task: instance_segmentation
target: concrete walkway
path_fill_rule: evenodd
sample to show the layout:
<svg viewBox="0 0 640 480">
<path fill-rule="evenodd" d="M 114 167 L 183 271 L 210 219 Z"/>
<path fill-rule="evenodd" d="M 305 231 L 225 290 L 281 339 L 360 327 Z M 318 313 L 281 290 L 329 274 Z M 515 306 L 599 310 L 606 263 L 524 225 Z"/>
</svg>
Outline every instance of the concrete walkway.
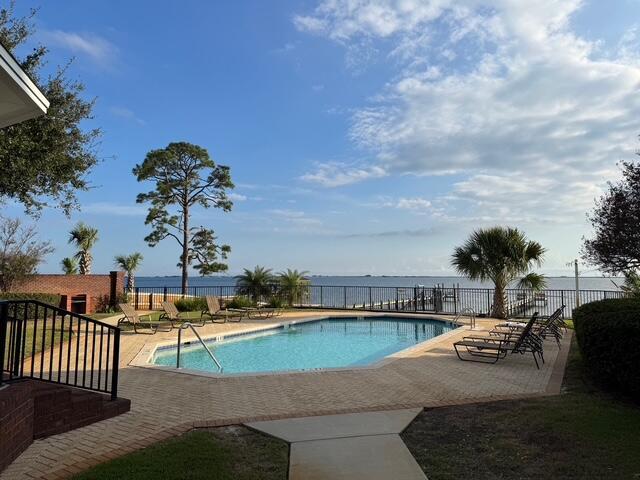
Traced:
<svg viewBox="0 0 640 480">
<path fill-rule="evenodd" d="M 247 423 L 248 427 L 258 430 L 291 443 L 289 480 L 426 480 L 425 475 L 399 436 L 409 423 L 421 412 L 420 408 L 398 410 L 299 418 Z"/>
</svg>

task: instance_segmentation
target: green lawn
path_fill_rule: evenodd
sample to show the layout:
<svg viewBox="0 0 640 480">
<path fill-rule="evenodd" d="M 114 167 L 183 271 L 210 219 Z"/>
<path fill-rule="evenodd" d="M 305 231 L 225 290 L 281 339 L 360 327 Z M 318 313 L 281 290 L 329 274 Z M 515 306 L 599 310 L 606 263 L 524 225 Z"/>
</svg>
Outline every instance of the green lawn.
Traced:
<svg viewBox="0 0 640 480">
<path fill-rule="evenodd" d="M 243 427 L 225 427 L 213 429 L 192 431 L 182 436 L 163 442 L 95 467 L 74 477 L 74 480 L 123 480 L 127 479 L 150 480 L 286 480 L 288 467 L 288 445 L 284 442 L 249 430 Z"/>
<path fill-rule="evenodd" d="M 112 312 L 110 313 L 95 313 L 88 315 L 88 317 L 97 320 L 101 320 L 105 318 L 114 317 L 112 316 L 122 315 L 118 312 Z"/>
<path fill-rule="evenodd" d="M 575 341 L 569 359 L 562 395 L 521 401 L 509 401 L 433 409 L 422 413 L 402 435 L 409 448 L 431 480 L 444 480 L 466 478 L 471 474 L 476 479 L 517 479 L 522 480 L 546 478 L 579 479 L 640 479 L 640 407 L 601 391 L 590 382 L 583 368 Z"/>
<path fill-rule="evenodd" d="M 42 336 L 43 332 L 42 327 L 42 322 L 39 322 L 37 326 L 37 333 L 34 329 L 34 321 L 28 321 L 26 327 L 25 356 L 29 357 L 32 353 L 39 353 L 42 349 Z M 69 337 L 68 328 L 61 334 L 59 326 L 60 324 L 59 320 L 55 331 L 55 335 L 53 338 L 53 344 L 56 345 L 60 342 L 61 337 L 66 341 Z M 51 328 L 51 320 L 49 320 L 46 331 L 44 332 L 45 338 L 44 345 L 47 350 L 52 344 L 52 335 L 54 334 Z M 35 342 L 35 350 L 33 345 L 34 333 L 36 337 Z"/>
</svg>

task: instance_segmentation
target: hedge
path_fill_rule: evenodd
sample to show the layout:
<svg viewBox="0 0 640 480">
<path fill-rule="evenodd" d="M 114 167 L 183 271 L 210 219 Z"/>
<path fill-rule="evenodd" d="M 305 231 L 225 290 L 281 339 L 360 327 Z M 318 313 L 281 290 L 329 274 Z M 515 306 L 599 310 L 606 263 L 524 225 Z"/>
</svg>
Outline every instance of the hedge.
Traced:
<svg viewBox="0 0 640 480">
<path fill-rule="evenodd" d="M 21 300 L 33 300 L 42 302 L 56 307 L 60 307 L 61 296 L 57 294 L 41 293 L 11 293 L 8 292 L 4 293 L 0 293 L 0 301 Z M 35 309 L 35 305 L 29 305 L 27 312 L 27 318 L 31 319 L 35 317 L 36 310 Z M 15 312 L 18 315 L 22 315 L 25 310 L 19 310 Z M 41 308 L 38 315 L 44 315 Z"/>
<path fill-rule="evenodd" d="M 611 299 L 587 304 L 574 310 L 573 319 L 577 339 L 583 358 L 590 373 L 598 380 L 607 385 L 640 399 L 640 299 Z"/>
<path fill-rule="evenodd" d="M 201 297 L 196 298 L 185 298 L 177 300 L 175 303 L 176 308 L 181 312 L 197 311 L 201 312 L 207 310 L 207 306 L 206 299 Z"/>
</svg>

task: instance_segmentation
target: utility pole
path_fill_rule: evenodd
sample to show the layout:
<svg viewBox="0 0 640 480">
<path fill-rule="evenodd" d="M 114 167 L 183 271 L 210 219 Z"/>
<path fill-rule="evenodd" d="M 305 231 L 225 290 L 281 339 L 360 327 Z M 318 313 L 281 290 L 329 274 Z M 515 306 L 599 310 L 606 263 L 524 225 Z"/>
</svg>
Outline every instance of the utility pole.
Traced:
<svg viewBox="0 0 640 480">
<path fill-rule="evenodd" d="M 576 303 L 576 308 L 580 306 L 580 298 L 579 281 L 579 277 L 578 260 L 576 259 L 574 261 L 575 277 L 575 281 Z"/>
</svg>

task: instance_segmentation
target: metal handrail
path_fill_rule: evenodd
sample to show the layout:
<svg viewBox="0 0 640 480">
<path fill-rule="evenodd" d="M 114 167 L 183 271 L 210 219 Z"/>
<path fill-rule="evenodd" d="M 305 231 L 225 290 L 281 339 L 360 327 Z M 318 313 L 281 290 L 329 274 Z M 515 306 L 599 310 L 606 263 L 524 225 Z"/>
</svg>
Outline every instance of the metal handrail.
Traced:
<svg viewBox="0 0 640 480">
<path fill-rule="evenodd" d="M 458 313 L 454 319 L 454 323 L 455 322 L 466 313 L 469 314 L 470 322 L 470 329 L 474 329 L 476 325 L 476 313 L 474 309 L 469 307 L 465 307 Z"/>
<path fill-rule="evenodd" d="M 180 327 L 178 331 L 178 338 L 177 355 L 176 368 L 180 368 L 181 337 L 183 329 L 190 328 L 193 332 L 208 354 L 218 368 L 220 372 L 223 372 L 223 368 L 218 360 L 205 343 L 192 324 L 188 322 L 184 322 Z"/>
</svg>

